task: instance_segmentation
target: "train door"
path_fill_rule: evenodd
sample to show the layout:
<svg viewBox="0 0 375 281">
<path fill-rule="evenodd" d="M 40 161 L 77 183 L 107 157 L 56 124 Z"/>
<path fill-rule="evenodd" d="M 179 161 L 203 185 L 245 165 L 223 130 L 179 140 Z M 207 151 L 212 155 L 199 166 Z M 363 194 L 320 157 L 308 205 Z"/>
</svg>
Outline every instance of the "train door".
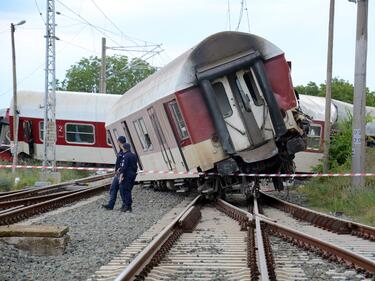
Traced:
<svg viewBox="0 0 375 281">
<path fill-rule="evenodd" d="M 240 97 L 240 93 L 233 77 L 222 77 L 213 81 L 212 85 L 218 105 L 222 114 L 227 128 L 232 140 L 235 150 L 239 151 L 247 149 L 253 146 L 257 146 L 263 142 L 262 136 L 258 126 L 254 126 L 254 116 L 252 112 L 247 112 L 244 104 Z"/>
<path fill-rule="evenodd" d="M 237 72 L 234 78 L 240 94 L 241 99 L 243 102 L 245 111 L 253 113 L 254 120 L 258 126 L 256 127 L 260 128 L 262 136 L 267 139 L 274 137 L 273 129 L 271 121 L 267 107 L 264 98 L 253 70 L 251 68 L 248 70 L 242 70 Z"/>
<path fill-rule="evenodd" d="M 138 159 L 138 164 L 140 169 L 143 170 L 143 166 L 141 160 L 134 144 L 134 142 L 132 138 L 127 124 L 126 121 L 122 121 L 124 122 L 121 122 L 125 135 L 127 142 L 131 145 L 131 149 L 133 153 L 135 153 Z"/>
<path fill-rule="evenodd" d="M 163 159 L 167 166 L 169 170 L 173 170 L 176 169 L 176 164 L 173 155 L 169 146 L 167 142 L 161 126 L 157 116 L 153 107 L 151 107 L 147 109 L 148 113 L 153 127 L 157 137 L 160 146 Z"/>
<path fill-rule="evenodd" d="M 8 121 L 5 118 L 1 119 L 0 117 L 0 148 L 5 147 L 11 146 L 10 145 L 10 132 L 9 125 Z"/>
<path fill-rule="evenodd" d="M 28 155 L 33 156 L 34 152 L 34 139 L 32 131 L 32 121 L 29 121 L 27 120 L 22 122 L 23 135 L 23 139 L 28 145 L 29 151 Z"/>
</svg>

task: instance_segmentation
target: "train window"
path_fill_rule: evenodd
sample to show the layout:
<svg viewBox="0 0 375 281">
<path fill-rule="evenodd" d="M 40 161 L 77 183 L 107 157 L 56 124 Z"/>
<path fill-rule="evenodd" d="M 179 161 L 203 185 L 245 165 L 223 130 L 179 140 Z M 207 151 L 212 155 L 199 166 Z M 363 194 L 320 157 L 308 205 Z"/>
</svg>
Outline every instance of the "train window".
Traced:
<svg viewBox="0 0 375 281">
<path fill-rule="evenodd" d="M 253 75 L 251 72 L 246 72 L 245 74 L 244 72 L 243 78 L 249 91 L 254 103 L 256 106 L 260 106 L 264 104 L 264 102 L 260 94 Z"/>
<path fill-rule="evenodd" d="M 114 128 L 113 131 L 116 141 L 117 140 L 119 136 L 118 132 L 116 128 Z"/>
<path fill-rule="evenodd" d="M 244 107 L 246 111 L 251 112 L 250 102 L 250 98 L 249 97 L 244 91 L 241 85 L 239 80 L 236 77 L 235 81 L 240 94 L 240 96 L 242 100 Z"/>
<path fill-rule="evenodd" d="M 107 129 L 106 132 L 106 139 L 107 145 L 112 146 L 112 142 L 110 133 Z"/>
<path fill-rule="evenodd" d="M 39 136 L 41 141 L 43 142 L 44 136 L 44 122 L 39 122 Z"/>
<path fill-rule="evenodd" d="M 188 138 L 189 136 L 186 125 L 180 110 L 176 102 L 177 101 L 173 101 L 169 103 L 169 106 L 171 110 L 173 117 L 175 123 L 178 130 L 179 135 L 181 140 Z"/>
<path fill-rule="evenodd" d="M 312 125 L 314 124 L 310 125 L 310 129 L 309 132 L 307 136 L 307 149 L 314 150 L 320 150 L 321 138 L 321 126 L 319 125 Z"/>
<path fill-rule="evenodd" d="M 144 150 L 150 150 L 152 149 L 152 145 L 151 140 L 146 128 L 143 118 L 139 118 L 133 122 L 135 128 L 139 139 Z"/>
<path fill-rule="evenodd" d="M 65 138 L 68 143 L 77 143 L 94 144 L 95 142 L 95 129 L 93 125 L 89 124 L 79 124 L 67 123 L 66 126 L 65 134 Z"/>
<path fill-rule="evenodd" d="M 224 118 L 226 118 L 232 115 L 233 112 L 228 99 L 224 86 L 221 82 L 216 82 L 218 83 L 214 83 L 212 86 L 216 95 L 216 99 L 218 103 L 220 110 Z"/>
</svg>

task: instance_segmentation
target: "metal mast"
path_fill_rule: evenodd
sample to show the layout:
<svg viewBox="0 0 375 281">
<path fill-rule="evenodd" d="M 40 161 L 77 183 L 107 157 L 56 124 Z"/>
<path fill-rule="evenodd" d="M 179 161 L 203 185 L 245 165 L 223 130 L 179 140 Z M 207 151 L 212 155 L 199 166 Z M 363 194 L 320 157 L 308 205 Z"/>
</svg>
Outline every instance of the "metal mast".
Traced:
<svg viewBox="0 0 375 281">
<path fill-rule="evenodd" d="M 43 137 L 44 149 L 43 166 L 51 166 L 54 171 L 56 167 L 56 111 L 55 113 L 56 101 L 55 90 L 56 90 L 55 67 L 55 38 L 56 40 L 55 31 L 55 0 L 47 0 L 46 25 L 46 55 L 45 78 L 44 114 L 44 124 L 43 129 L 44 133 Z"/>
<path fill-rule="evenodd" d="M 330 0 L 329 19 L 329 28 L 328 41 L 327 58 L 326 89 L 325 106 L 325 110 L 324 143 L 323 171 L 324 173 L 328 173 L 329 169 L 329 155 L 330 143 L 331 121 L 331 107 L 332 85 L 332 80 L 333 48 L 334 26 L 334 20 L 335 0 Z"/>
<path fill-rule="evenodd" d="M 357 0 L 357 22 L 356 39 L 355 62 L 354 92 L 353 113 L 353 121 L 352 125 L 353 129 L 352 140 L 352 173 L 365 173 L 365 126 L 366 92 L 366 69 L 367 65 L 368 25 L 368 0 Z M 355 187 L 360 187 L 365 185 L 365 177 L 361 176 L 356 176 L 352 178 L 352 185 Z"/>
</svg>

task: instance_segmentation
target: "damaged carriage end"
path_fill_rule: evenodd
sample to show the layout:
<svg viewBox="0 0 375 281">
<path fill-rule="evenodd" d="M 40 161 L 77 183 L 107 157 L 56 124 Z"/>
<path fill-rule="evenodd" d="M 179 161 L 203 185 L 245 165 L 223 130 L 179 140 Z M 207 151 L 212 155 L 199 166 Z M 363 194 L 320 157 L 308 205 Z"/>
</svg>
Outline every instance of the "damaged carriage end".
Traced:
<svg viewBox="0 0 375 281">
<path fill-rule="evenodd" d="M 258 51 L 251 51 L 239 55 L 229 61 L 211 66 L 202 66 L 196 69 L 196 76 L 203 93 L 205 100 L 213 119 L 216 130 L 224 151 L 229 155 L 233 155 L 237 153 L 234 147 L 233 142 L 225 121 L 219 107 L 211 81 L 222 76 L 226 76 L 239 70 L 252 68 L 259 83 L 259 85 L 267 104 L 277 140 L 279 140 L 284 143 L 278 147 L 285 148 L 287 153 L 291 155 L 301 151 L 305 150 L 306 146 L 305 141 L 302 136 L 304 135 L 304 130 L 297 125 L 294 114 L 291 110 L 288 110 L 284 119 L 273 91 L 260 55 Z M 289 124 L 287 129 L 285 123 Z M 231 167 L 233 165 L 231 160 Z"/>
<path fill-rule="evenodd" d="M 263 172 L 267 171 L 272 172 L 293 172 L 293 164 L 294 154 L 306 149 L 306 134 L 308 131 L 308 123 L 293 105 L 292 101 L 288 104 L 288 108 L 279 103 L 280 95 L 276 98 L 277 93 L 274 91 L 261 55 L 258 51 L 250 50 L 225 59 L 221 61 L 202 66 L 196 67 L 196 76 L 200 87 L 213 121 L 218 136 L 222 145 L 224 152 L 231 157 L 215 164 L 215 169 L 222 175 L 231 175 L 237 172 Z M 251 131 L 246 130 L 247 136 L 253 145 L 245 150 L 239 150 L 234 146 L 232 137 L 228 129 L 228 125 L 232 126 L 225 120 L 218 103 L 213 86 L 214 80 L 220 77 L 231 77 L 232 88 L 235 81 L 235 72 L 242 70 L 250 70 L 253 72 L 260 90 L 266 103 L 274 132 L 274 141 L 269 141 L 264 138 L 264 132 L 261 132 L 263 137 L 257 143 L 253 141 Z M 252 179 L 247 179 L 240 184 L 241 191 L 247 189 Z M 282 189 L 283 185 L 281 179 L 273 179 L 275 188 Z M 283 55 L 278 62 L 282 65 L 285 60 Z M 244 120 L 244 116 L 241 116 L 244 124 L 255 119 Z M 242 105 L 234 98 L 239 109 Z M 260 133 L 261 128 L 257 128 Z M 255 178 L 253 182 L 258 182 Z M 232 180 L 227 180 L 229 184 Z M 251 126 L 257 125 L 256 123 Z"/>
</svg>

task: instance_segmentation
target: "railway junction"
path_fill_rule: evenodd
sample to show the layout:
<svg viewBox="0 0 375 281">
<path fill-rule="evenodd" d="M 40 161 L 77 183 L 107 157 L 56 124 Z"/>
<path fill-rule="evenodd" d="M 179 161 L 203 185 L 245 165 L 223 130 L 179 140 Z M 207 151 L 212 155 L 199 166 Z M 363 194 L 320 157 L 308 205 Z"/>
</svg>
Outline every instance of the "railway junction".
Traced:
<svg viewBox="0 0 375 281">
<path fill-rule="evenodd" d="M 57 185 L 1 194 L 0 232 L 7 224 L 14 228 L 28 226 L 51 225 L 69 228 L 68 234 L 70 238 L 62 254 L 41 253 L 32 255 L 30 249 L 24 248 L 18 244 L 0 243 L 2 251 L 0 270 L 4 280 L 49 280 L 53 279 L 60 280 L 373 280 L 375 270 L 375 228 L 319 213 L 279 199 L 262 191 L 258 197 L 250 201 L 239 195 L 228 195 L 226 200 L 207 201 L 201 195 L 183 194 L 167 191 L 156 191 L 148 187 L 136 186 L 134 195 L 137 203 L 132 214 L 124 215 L 119 210 L 105 211 L 99 206 L 107 200 L 108 183 L 113 174 L 107 174 Z"/>
</svg>

